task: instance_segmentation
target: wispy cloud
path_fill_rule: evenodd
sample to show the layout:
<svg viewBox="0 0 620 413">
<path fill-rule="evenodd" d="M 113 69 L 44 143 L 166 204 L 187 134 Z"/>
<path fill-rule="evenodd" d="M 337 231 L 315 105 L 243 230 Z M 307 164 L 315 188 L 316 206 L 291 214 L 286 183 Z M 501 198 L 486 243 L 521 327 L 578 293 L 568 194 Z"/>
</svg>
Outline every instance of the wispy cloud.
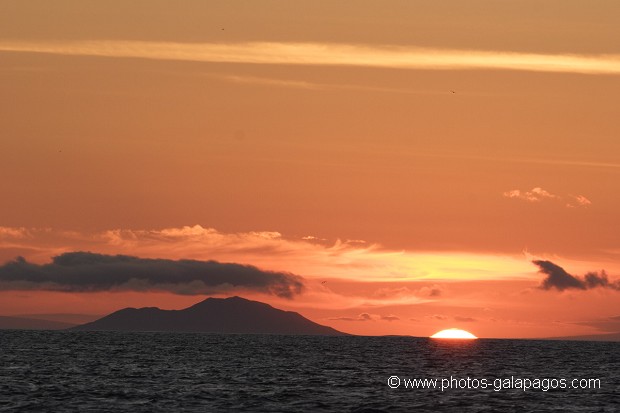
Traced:
<svg viewBox="0 0 620 413">
<path fill-rule="evenodd" d="M 354 321 L 358 322 L 375 321 L 379 320 L 382 321 L 386 321 L 391 322 L 401 320 L 398 316 L 392 314 L 384 315 L 377 314 L 361 313 L 356 317 L 352 317 L 346 316 L 329 318 L 329 320 L 338 321 Z"/>
<path fill-rule="evenodd" d="M 0 51 L 48 53 L 63 55 L 73 55 L 189 61 L 263 64 L 352 66 L 409 69 L 460 70 L 485 69 L 592 74 L 620 74 L 620 55 L 579 55 L 522 53 L 499 51 L 433 49 L 407 46 L 380 46 L 328 43 L 276 43 L 260 42 L 238 43 L 187 43 L 100 40 L 94 41 L 21 42 L 11 41 L 0 42 Z"/>
<path fill-rule="evenodd" d="M 564 203 L 565 206 L 569 208 L 584 207 L 590 206 L 592 203 L 589 199 L 582 195 L 570 195 L 562 196 L 554 194 L 540 187 L 536 187 L 530 190 L 522 190 L 516 189 L 503 192 L 503 197 L 526 201 L 532 203 L 537 203 L 550 200 L 560 201 Z"/>
<path fill-rule="evenodd" d="M 129 229 L 116 229 L 93 233 L 87 233 L 31 228 L 23 230 L 30 234 L 27 238 L 0 237 L 0 260 L 14 259 L 16 255 L 22 255 L 33 262 L 44 263 L 52 256 L 74 251 L 92 251 L 105 254 L 131 254 L 146 258 L 213 260 L 251 265 L 268 270 L 290 272 L 312 279 L 326 279 L 335 278 L 370 281 L 386 281 L 500 279 L 529 279 L 531 271 L 528 262 L 519 256 L 446 252 L 425 252 L 389 250 L 371 242 L 333 240 L 327 241 L 289 237 L 274 231 L 257 231 L 228 233 L 196 225 L 180 227 L 147 230 Z M 434 286 L 411 294 L 419 297 L 434 298 L 441 294 L 440 288 Z"/>
<path fill-rule="evenodd" d="M 21 227 L 0 227 L 0 239 L 21 239 L 26 237 L 30 234 L 27 228 Z"/>
<path fill-rule="evenodd" d="M 362 322 L 367 321 L 372 321 L 373 319 L 371 315 L 367 313 L 362 313 L 355 317 L 351 317 L 347 316 L 337 317 L 330 318 L 330 320 L 339 321 L 358 321 Z"/>
<path fill-rule="evenodd" d="M 372 298 L 379 300 L 385 298 L 395 299 L 398 298 L 405 301 L 409 298 L 413 298 L 417 300 L 421 298 L 431 299 L 435 299 L 440 296 L 442 292 L 442 288 L 436 284 L 422 287 L 420 289 L 414 290 L 407 287 L 386 287 L 378 289 L 372 294 Z"/>
<path fill-rule="evenodd" d="M 588 206 L 592 204 L 592 203 L 589 199 L 582 195 L 570 195 L 570 200 L 567 204 L 567 207 Z"/>
<path fill-rule="evenodd" d="M 287 80 L 271 78 L 250 76 L 228 75 L 208 75 L 211 77 L 230 82 L 244 84 L 261 85 L 273 87 L 281 87 L 312 90 L 323 90 L 331 88 L 335 86 L 305 81 Z"/>
<path fill-rule="evenodd" d="M 474 322 L 478 321 L 474 318 L 470 317 L 457 316 L 454 316 L 454 320 L 458 322 Z"/>
<path fill-rule="evenodd" d="M 546 199 L 555 199 L 559 196 L 554 195 L 547 191 L 539 187 L 536 187 L 529 191 L 522 191 L 517 189 L 504 192 L 503 194 L 505 197 L 512 198 L 521 199 L 530 202 L 540 202 Z"/>
<path fill-rule="evenodd" d="M 201 75 L 227 82 L 248 85 L 286 88 L 319 91 L 340 91 L 369 92 L 417 95 L 424 94 L 428 95 L 433 94 L 447 94 L 451 92 L 447 91 L 427 90 L 370 86 L 355 84 L 341 84 L 314 82 L 302 80 L 293 80 L 254 76 L 211 73 L 206 73 Z"/>
<path fill-rule="evenodd" d="M 589 168 L 620 169 L 620 163 L 581 160 L 575 159 L 530 158 L 528 157 L 508 157 L 486 156 L 457 153 L 422 153 L 418 151 L 416 152 L 405 152 L 408 156 L 433 157 L 449 159 L 464 159 L 475 160 L 498 163 L 503 163 L 507 162 L 521 164 L 546 165 L 572 166 L 576 167 Z M 404 153 L 402 151 L 398 153 Z"/>
</svg>

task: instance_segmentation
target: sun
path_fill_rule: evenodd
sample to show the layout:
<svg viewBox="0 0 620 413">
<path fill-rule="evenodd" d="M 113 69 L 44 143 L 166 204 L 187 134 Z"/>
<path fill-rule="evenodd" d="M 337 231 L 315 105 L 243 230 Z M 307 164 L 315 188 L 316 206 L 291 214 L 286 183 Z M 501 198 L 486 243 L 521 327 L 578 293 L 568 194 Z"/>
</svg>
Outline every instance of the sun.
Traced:
<svg viewBox="0 0 620 413">
<path fill-rule="evenodd" d="M 467 331 L 455 328 L 449 328 L 451 329 L 446 329 L 438 332 L 432 335 L 431 338 L 454 339 L 477 339 L 477 337 L 471 333 Z"/>
</svg>

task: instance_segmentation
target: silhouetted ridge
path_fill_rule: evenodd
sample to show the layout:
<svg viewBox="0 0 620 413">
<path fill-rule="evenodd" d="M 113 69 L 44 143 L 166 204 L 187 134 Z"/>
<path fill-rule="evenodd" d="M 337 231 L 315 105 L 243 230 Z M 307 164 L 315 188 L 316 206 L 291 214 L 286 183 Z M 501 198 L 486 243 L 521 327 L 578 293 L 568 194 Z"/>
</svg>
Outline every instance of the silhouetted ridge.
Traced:
<svg viewBox="0 0 620 413">
<path fill-rule="evenodd" d="M 0 329 L 14 329 L 37 330 L 63 330 L 75 326 L 75 323 L 70 323 L 55 321 L 33 318 L 20 317 L 4 316 L 0 316 Z"/>
<path fill-rule="evenodd" d="M 244 299 L 240 297 L 232 297 L 224 299 L 209 298 L 183 310 L 163 310 L 153 307 L 137 309 L 133 308 L 125 308 L 92 322 L 75 327 L 71 330 L 91 331 L 96 330 L 107 331 L 152 331 L 203 332 L 241 334 L 279 334 L 302 335 L 341 335 L 345 334 L 332 328 L 315 323 L 295 312 L 279 310 L 265 303 Z"/>
</svg>

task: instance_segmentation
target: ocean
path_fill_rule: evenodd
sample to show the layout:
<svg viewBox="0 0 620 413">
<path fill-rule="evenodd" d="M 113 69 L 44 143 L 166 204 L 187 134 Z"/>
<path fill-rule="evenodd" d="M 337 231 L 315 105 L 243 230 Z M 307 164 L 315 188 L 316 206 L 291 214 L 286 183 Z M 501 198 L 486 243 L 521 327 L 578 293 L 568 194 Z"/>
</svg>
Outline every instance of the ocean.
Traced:
<svg viewBox="0 0 620 413">
<path fill-rule="evenodd" d="M 51 412 L 212 412 L 225 411 L 276 412 L 488 412 L 494 411 L 511 412 L 620 412 L 620 343 L 561 341 L 480 339 L 468 341 L 454 341 L 407 337 L 224 335 L 197 333 L 151 333 L 28 331 L 0 330 L 0 411 Z"/>
</svg>

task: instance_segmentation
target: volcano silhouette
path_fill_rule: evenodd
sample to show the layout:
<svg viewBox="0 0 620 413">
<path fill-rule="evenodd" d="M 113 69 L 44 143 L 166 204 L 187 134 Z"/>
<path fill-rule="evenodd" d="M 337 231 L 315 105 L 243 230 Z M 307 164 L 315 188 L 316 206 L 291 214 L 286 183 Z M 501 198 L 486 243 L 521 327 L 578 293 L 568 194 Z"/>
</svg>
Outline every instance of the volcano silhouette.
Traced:
<svg viewBox="0 0 620 413">
<path fill-rule="evenodd" d="M 295 335 L 347 335 L 332 328 L 315 323 L 295 312 L 279 310 L 267 304 L 238 297 L 231 297 L 225 299 L 209 298 L 190 307 L 180 310 L 163 310 L 155 307 L 139 308 L 127 308 L 117 311 L 92 322 L 70 328 L 74 331 L 159 331 L 182 332 L 203 332 L 233 334 L 272 334 Z"/>
</svg>

